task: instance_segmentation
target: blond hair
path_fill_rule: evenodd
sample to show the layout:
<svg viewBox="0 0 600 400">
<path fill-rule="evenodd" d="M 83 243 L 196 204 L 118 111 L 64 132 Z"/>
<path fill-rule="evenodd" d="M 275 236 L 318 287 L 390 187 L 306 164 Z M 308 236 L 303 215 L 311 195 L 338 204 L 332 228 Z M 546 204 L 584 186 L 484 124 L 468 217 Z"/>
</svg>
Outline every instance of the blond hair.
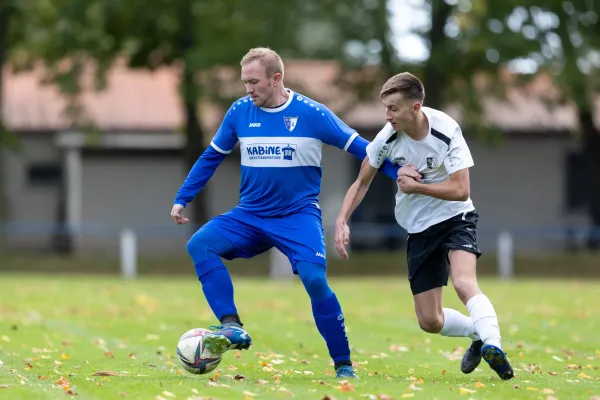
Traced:
<svg viewBox="0 0 600 400">
<path fill-rule="evenodd" d="M 401 93 L 405 98 L 418 101 L 423 102 L 425 97 L 425 92 L 423 84 L 417 77 L 412 74 L 407 72 L 403 72 L 395 75 L 389 79 L 383 86 L 379 96 L 382 97 L 395 93 Z"/>
<path fill-rule="evenodd" d="M 283 81 L 284 69 L 284 65 L 280 56 L 272 49 L 263 47 L 251 48 L 246 55 L 241 60 L 240 65 L 243 66 L 257 59 L 266 70 L 266 74 L 269 79 L 276 73 L 280 73 Z"/>
</svg>

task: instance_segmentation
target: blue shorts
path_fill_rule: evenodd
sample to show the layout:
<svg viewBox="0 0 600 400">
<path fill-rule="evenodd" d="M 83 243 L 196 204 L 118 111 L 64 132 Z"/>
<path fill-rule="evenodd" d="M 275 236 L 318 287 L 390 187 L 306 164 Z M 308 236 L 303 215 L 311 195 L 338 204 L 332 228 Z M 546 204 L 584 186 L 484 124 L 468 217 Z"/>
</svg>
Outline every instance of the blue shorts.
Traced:
<svg viewBox="0 0 600 400">
<path fill-rule="evenodd" d="M 300 261 L 326 265 L 326 252 L 324 232 L 322 221 L 321 212 L 315 205 L 283 217 L 259 217 L 236 208 L 216 217 L 203 226 L 196 234 L 202 233 L 206 234 L 206 230 L 215 230 L 230 243 L 217 246 L 223 250 L 219 255 L 223 258 L 229 260 L 237 258 L 251 258 L 275 247 L 289 258 L 294 273 L 296 273 L 296 263 Z"/>
</svg>

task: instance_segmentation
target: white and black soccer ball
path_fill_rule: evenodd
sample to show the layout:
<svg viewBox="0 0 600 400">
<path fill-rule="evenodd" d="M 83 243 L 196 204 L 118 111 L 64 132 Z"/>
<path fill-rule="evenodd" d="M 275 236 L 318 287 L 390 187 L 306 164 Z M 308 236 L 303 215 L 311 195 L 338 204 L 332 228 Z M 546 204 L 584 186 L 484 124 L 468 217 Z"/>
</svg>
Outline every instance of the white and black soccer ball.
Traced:
<svg viewBox="0 0 600 400">
<path fill-rule="evenodd" d="M 214 370 L 219 364 L 222 358 L 222 354 L 216 354 L 205 348 L 203 344 L 203 338 L 212 331 L 202 328 L 194 328 L 183 334 L 179 340 L 177 347 L 177 356 L 184 369 L 189 372 L 195 374 L 207 374 Z"/>
</svg>

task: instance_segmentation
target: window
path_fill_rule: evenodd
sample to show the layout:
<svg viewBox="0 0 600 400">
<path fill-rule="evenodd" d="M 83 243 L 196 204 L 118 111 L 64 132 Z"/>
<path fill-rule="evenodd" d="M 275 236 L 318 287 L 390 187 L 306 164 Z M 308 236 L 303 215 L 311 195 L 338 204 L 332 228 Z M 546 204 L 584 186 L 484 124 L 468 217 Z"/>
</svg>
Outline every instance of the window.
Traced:
<svg viewBox="0 0 600 400">
<path fill-rule="evenodd" d="M 62 169 L 61 165 L 48 163 L 49 164 L 43 164 L 33 164 L 28 167 L 27 173 L 27 177 L 29 185 L 37 186 L 54 185 L 59 184 L 62 178 Z"/>
<path fill-rule="evenodd" d="M 568 211 L 576 211 L 585 210 L 591 204 L 591 200 L 588 188 L 590 180 L 589 173 L 592 169 L 583 152 L 568 153 L 566 159 L 566 186 L 565 190 L 566 200 L 566 207 Z"/>
</svg>

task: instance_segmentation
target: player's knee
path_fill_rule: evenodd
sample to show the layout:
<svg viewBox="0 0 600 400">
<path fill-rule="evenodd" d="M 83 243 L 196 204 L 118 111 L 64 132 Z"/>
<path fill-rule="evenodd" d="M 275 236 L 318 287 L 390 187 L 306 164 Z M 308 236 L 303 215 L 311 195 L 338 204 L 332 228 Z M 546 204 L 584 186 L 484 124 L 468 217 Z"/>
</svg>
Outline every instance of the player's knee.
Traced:
<svg viewBox="0 0 600 400">
<path fill-rule="evenodd" d="M 207 260 L 211 258 L 220 257 L 220 253 L 218 243 L 218 236 L 211 230 L 205 229 L 201 229 L 191 237 L 186 246 L 187 251 L 194 261 L 195 264 Z"/>
<path fill-rule="evenodd" d="M 429 333 L 438 333 L 442 330 L 443 326 L 443 314 L 441 315 L 431 314 L 433 315 L 429 315 L 419 316 L 418 319 L 419 325 L 422 330 Z"/>
<path fill-rule="evenodd" d="M 322 301 L 330 297 L 333 292 L 330 287 L 326 278 L 325 267 L 317 264 L 313 264 L 309 266 L 298 265 L 298 272 L 304 286 L 312 301 Z"/>
</svg>

